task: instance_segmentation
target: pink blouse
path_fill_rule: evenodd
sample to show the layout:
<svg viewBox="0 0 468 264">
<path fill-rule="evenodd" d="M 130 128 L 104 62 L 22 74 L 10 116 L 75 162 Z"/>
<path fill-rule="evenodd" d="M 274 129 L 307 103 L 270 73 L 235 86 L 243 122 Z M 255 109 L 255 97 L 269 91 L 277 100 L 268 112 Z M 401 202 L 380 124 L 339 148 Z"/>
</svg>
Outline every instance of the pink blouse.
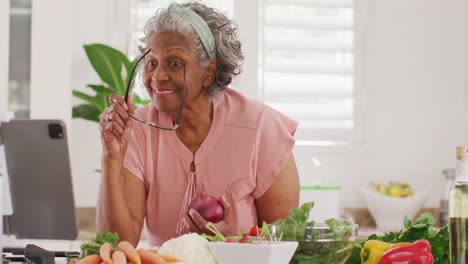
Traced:
<svg viewBox="0 0 468 264">
<path fill-rule="evenodd" d="M 188 188 L 191 164 L 193 160 L 196 168 L 194 182 L 196 189 L 196 195 L 203 193 L 218 197 L 223 195 L 231 205 L 231 222 L 235 231 L 248 230 L 257 223 L 257 214 L 254 201 L 267 191 L 290 157 L 294 143 L 294 134 L 298 123 L 269 107 L 261 103 L 248 99 L 232 89 L 228 89 L 213 98 L 214 107 L 212 125 L 206 138 L 199 148 L 195 155 L 179 140 L 175 132 L 155 129 L 134 121 L 132 133 L 123 166 L 145 183 L 147 193 L 146 214 L 146 237 L 151 245 L 159 245 L 168 240 L 177 236 L 177 228 L 182 204 Z M 136 116 L 168 127 L 173 126 L 169 113 L 159 112 L 150 104 L 136 111 Z"/>
</svg>

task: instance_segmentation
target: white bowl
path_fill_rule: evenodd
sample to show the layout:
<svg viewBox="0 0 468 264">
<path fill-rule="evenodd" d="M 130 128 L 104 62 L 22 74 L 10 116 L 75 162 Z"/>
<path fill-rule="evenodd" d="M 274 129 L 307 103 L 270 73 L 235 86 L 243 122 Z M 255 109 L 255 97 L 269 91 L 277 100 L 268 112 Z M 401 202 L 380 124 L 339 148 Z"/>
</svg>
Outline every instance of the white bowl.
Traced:
<svg viewBox="0 0 468 264">
<path fill-rule="evenodd" d="M 211 252 L 217 261 L 218 264 L 283 264 L 289 263 L 298 245 L 298 241 L 289 241 L 285 242 L 281 241 L 282 242 L 260 243 L 237 243 L 215 242 L 209 242 L 208 246 Z"/>
<path fill-rule="evenodd" d="M 395 231 L 403 228 L 404 217 L 406 216 L 411 219 L 415 218 L 420 210 L 423 206 L 428 193 L 426 191 L 415 193 L 413 197 L 403 198 L 392 197 L 381 194 L 376 191 L 364 189 L 363 192 L 367 206 L 376 223 L 378 229 L 382 231 Z"/>
</svg>

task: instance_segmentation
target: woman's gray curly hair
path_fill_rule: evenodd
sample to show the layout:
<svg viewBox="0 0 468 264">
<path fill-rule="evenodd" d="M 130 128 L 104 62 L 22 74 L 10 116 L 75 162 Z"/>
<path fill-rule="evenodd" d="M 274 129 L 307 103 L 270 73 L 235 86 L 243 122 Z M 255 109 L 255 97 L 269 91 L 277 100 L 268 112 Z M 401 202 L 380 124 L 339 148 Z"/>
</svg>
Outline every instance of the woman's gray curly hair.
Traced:
<svg viewBox="0 0 468 264">
<path fill-rule="evenodd" d="M 199 3 L 186 3 L 181 6 L 191 9 L 204 19 L 211 31 L 215 40 L 216 52 L 216 58 L 218 61 L 218 67 L 216 75 L 216 79 L 211 86 L 207 88 L 207 94 L 211 96 L 225 89 L 227 85 L 231 83 L 233 76 L 237 75 L 241 73 L 241 65 L 244 58 L 241 49 L 241 44 L 238 40 L 236 35 L 237 25 L 217 9 L 211 8 Z M 200 54 L 200 60 L 202 67 L 206 67 L 210 64 L 210 60 L 197 34 L 189 23 L 183 18 L 173 13 L 169 13 L 166 9 L 159 9 L 153 17 L 149 19 L 144 28 L 145 37 L 141 40 L 145 43 L 152 32 L 177 32 L 186 35 L 194 36 L 194 50 Z"/>
</svg>

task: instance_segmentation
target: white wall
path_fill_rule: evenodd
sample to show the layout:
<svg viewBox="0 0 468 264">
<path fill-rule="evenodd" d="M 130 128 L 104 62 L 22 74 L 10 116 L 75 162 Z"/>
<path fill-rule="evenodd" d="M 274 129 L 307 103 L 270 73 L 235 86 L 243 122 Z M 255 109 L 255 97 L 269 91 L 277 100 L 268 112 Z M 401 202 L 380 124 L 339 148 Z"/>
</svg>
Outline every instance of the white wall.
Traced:
<svg viewBox="0 0 468 264">
<path fill-rule="evenodd" d="M 417 190 L 429 189 L 432 193 L 426 203 L 426 207 L 437 207 L 445 185 L 441 170 L 453 166 L 455 145 L 468 145 L 468 113 L 466 76 L 468 76 L 466 50 L 468 35 L 466 26 L 467 11 L 464 0 L 445 1 L 441 0 L 370 0 L 366 58 L 367 100 L 367 126 L 366 135 L 367 143 L 363 146 L 322 148 L 306 146 L 296 146 L 295 155 L 303 182 L 321 179 L 323 183 L 342 185 L 342 205 L 346 207 L 364 207 L 359 191 L 371 181 L 387 182 L 391 179 L 408 182 Z M 85 1 L 73 1 L 73 82 L 75 89 L 97 80 L 81 48 L 82 43 L 101 42 L 112 44 L 116 35 L 106 29 L 112 28 L 112 1 Z M 77 207 L 95 206 L 99 176 L 90 172 L 99 167 L 99 132 L 96 124 L 75 119 L 72 123 L 72 151 L 75 192 Z M 318 158 L 323 166 L 319 168 L 313 166 L 311 158 Z"/>
<path fill-rule="evenodd" d="M 128 40 L 123 32 L 128 31 L 130 17 L 118 15 L 128 13 L 130 1 L 124 0 L 105 0 L 101 1 L 87 0 L 81 0 L 79 1 L 73 1 L 73 25 L 72 32 L 73 36 L 72 43 L 73 71 L 72 80 L 73 88 L 90 94 L 90 88 L 85 88 L 87 84 L 100 84 L 100 80 L 87 59 L 83 46 L 84 44 L 99 43 L 105 43 L 113 46 L 125 52 Z M 72 135 L 70 139 L 75 201 L 77 207 L 94 207 L 96 204 L 100 177 L 100 173 L 94 170 L 100 169 L 101 146 L 99 126 L 96 122 L 85 121 L 81 119 L 72 119 L 71 131 Z M 81 103 L 79 100 L 74 98 L 72 103 L 75 105 Z"/>
<path fill-rule="evenodd" d="M 69 59 L 64 59 L 63 55 L 68 57 L 71 52 L 72 39 L 70 28 L 71 23 L 72 5 L 71 1 L 53 0 L 49 0 L 40 4 L 33 4 L 32 7 L 31 64 L 31 72 L 30 117 L 34 119 L 45 118 L 55 118 L 63 120 L 69 128 L 71 120 L 71 95 L 69 89 L 71 85 L 71 81 L 72 66 Z M 60 11 L 60 15 L 50 16 L 50 6 Z M 54 74 L 60 76 L 60 78 L 53 78 Z"/>
<path fill-rule="evenodd" d="M 468 145 L 468 105 L 463 100 L 467 87 L 465 82 L 466 68 L 466 43 L 467 37 L 465 3 L 461 0 L 452 1 L 396 0 L 391 1 L 379 0 L 370 1 L 367 64 L 368 89 L 367 93 L 368 111 L 367 145 L 363 147 L 339 148 L 328 150 L 306 147 L 297 147 L 295 151 L 302 177 L 326 179 L 327 183 L 342 185 L 342 205 L 348 207 L 361 207 L 364 203 L 359 191 L 371 181 L 382 182 L 393 180 L 409 182 L 415 190 L 430 190 L 430 195 L 426 207 L 437 207 L 445 186 L 445 180 L 440 170 L 454 166 L 456 145 Z M 313 156 L 322 161 L 323 167 L 314 168 L 310 161 Z"/>
<path fill-rule="evenodd" d="M 82 1 L 73 1 L 73 40 L 72 52 L 73 60 L 73 73 L 72 77 L 73 89 L 89 92 L 89 89 L 85 89 L 86 84 L 90 84 L 99 83 L 99 78 L 88 61 L 85 52 L 83 48 L 83 44 L 99 43 L 112 43 L 112 33 L 107 29 L 111 28 L 108 22 L 112 12 L 109 1 L 80 0 Z M 100 137 L 98 124 L 93 122 L 86 121 L 79 119 L 73 119 L 71 129 L 72 134 L 70 138 L 73 178 L 75 201 L 77 207 L 90 207 L 95 206 L 97 197 L 98 187 L 100 177 L 99 173 L 94 173 L 93 171 L 100 168 Z M 73 99 L 74 104 L 81 103 L 77 99 Z"/>
</svg>

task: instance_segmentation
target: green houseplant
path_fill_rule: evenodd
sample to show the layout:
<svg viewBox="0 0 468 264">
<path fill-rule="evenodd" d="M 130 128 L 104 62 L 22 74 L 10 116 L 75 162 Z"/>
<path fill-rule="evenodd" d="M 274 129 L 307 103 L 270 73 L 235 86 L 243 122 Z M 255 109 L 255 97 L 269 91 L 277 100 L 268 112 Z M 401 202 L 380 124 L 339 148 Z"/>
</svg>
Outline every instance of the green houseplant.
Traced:
<svg viewBox="0 0 468 264">
<path fill-rule="evenodd" d="M 109 46 L 102 44 L 91 44 L 83 46 L 90 63 L 100 78 L 102 82 L 101 84 L 88 84 L 86 87 L 93 91 L 91 94 L 85 93 L 77 90 L 73 90 L 73 96 L 82 99 L 85 103 L 74 106 L 72 110 L 72 118 L 80 118 L 96 122 L 100 122 L 100 116 L 105 109 L 109 106 L 108 96 L 113 93 L 123 96 L 125 92 L 126 87 L 132 68 L 137 60 L 130 60 L 125 54 L 118 50 Z M 137 105 L 143 105 L 149 102 L 149 100 L 143 100 L 137 94 L 132 94 L 133 102 Z"/>
</svg>

